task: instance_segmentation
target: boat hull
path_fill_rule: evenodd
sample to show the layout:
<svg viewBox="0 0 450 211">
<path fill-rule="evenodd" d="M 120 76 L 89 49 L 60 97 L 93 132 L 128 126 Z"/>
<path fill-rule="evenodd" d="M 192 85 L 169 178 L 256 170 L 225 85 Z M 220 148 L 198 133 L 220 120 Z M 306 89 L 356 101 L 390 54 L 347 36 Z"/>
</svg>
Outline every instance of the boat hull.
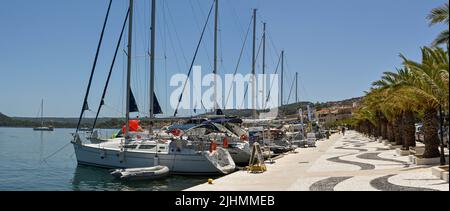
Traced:
<svg viewBox="0 0 450 211">
<path fill-rule="evenodd" d="M 229 152 L 234 162 L 238 165 L 246 165 L 249 163 L 250 157 L 250 152 L 244 149 L 242 149 L 237 147 L 235 148 L 228 148 L 228 152 Z"/>
<path fill-rule="evenodd" d="M 34 131 L 54 131 L 54 128 L 44 127 L 40 127 L 36 128 L 33 128 Z"/>
<path fill-rule="evenodd" d="M 77 158 L 78 164 L 111 169 L 143 168 L 159 165 L 166 166 L 170 169 L 171 174 L 184 175 L 219 175 L 231 173 L 235 170 L 235 164 L 233 163 L 228 166 L 218 167 L 212 163 L 207 152 L 200 152 L 196 154 L 170 154 L 164 153 L 160 154 L 137 151 L 121 151 L 118 149 L 105 149 L 84 145 L 74 144 L 75 153 Z"/>
</svg>

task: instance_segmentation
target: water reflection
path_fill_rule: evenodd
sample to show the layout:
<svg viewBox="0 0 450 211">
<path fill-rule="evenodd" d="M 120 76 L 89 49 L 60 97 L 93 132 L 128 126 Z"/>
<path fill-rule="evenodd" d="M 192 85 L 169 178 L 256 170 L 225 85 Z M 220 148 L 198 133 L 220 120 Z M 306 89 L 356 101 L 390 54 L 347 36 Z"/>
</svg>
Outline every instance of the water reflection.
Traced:
<svg viewBox="0 0 450 211">
<path fill-rule="evenodd" d="M 76 167 L 76 168 L 72 182 L 72 190 L 77 191 L 95 190 L 96 191 L 178 191 L 186 189 L 190 187 L 204 183 L 207 181 L 208 177 L 176 176 L 173 175 L 165 179 L 150 181 L 120 181 L 111 176 L 109 171 L 110 170 L 80 165 Z"/>
</svg>

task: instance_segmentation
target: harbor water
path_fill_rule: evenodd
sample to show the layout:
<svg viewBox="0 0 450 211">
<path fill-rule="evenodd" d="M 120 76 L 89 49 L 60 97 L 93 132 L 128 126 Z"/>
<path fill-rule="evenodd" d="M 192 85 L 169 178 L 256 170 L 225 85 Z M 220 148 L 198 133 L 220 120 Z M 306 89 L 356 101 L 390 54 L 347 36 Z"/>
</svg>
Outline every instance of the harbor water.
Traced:
<svg viewBox="0 0 450 211">
<path fill-rule="evenodd" d="M 209 177 L 175 176 L 171 176 L 165 179 L 156 181 L 150 181 L 128 182 L 119 181 L 109 174 L 109 170 L 105 169 L 77 165 L 73 147 L 70 143 L 71 135 L 75 129 L 56 129 L 52 132 L 48 132 L 34 131 L 30 128 L 0 128 L 0 191 L 179 191 L 206 182 Z M 103 133 L 112 133 L 113 131 L 103 131 Z"/>
</svg>

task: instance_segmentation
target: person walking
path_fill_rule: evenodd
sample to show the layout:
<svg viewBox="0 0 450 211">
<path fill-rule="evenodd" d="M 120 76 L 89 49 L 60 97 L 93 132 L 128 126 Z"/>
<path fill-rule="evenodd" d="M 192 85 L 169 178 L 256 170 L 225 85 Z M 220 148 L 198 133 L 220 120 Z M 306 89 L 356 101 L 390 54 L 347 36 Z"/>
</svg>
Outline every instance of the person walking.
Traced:
<svg viewBox="0 0 450 211">
<path fill-rule="evenodd" d="M 342 132 L 343 136 L 345 136 L 346 128 L 344 127 L 342 127 Z"/>
</svg>

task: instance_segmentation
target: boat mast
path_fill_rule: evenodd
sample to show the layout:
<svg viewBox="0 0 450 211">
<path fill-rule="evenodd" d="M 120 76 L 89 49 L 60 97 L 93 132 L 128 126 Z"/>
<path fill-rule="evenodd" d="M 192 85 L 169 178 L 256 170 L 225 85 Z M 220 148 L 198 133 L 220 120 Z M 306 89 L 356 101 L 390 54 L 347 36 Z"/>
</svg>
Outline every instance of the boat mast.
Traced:
<svg viewBox="0 0 450 211">
<path fill-rule="evenodd" d="M 152 0 L 152 4 L 151 9 L 152 13 L 151 22 L 151 39 L 150 60 L 150 118 L 151 122 L 153 120 L 155 116 L 154 103 L 155 93 L 154 95 L 155 85 L 154 87 L 155 79 L 154 81 L 155 73 L 155 62 L 156 34 L 156 0 Z"/>
<path fill-rule="evenodd" d="M 127 67 L 127 77 L 126 98 L 126 123 L 125 140 L 129 139 L 129 132 L 130 124 L 129 126 L 130 114 L 130 106 L 131 84 L 131 80 L 132 50 L 133 24 L 134 0 L 130 0 L 129 3 L 130 10 L 129 17 L 129 22 L 128 43 L 128 49 L 127 56 L 128 54 Z"/>
<path fill-rule="evenodd" d="M 298 100 L 298 72 L 296 72 L 296 76 L 295 81 L 296 79 L 296 86 L 295 84 L 296 89 L 295 94 L 296 92 L 295 96 L 296 94 L 296 103 L 300 102 Z"/>
<path fill-rule="evenodd" d="M 103 40 L 104 34 L 109 17 L 111 7 L 112 3 L 112 0 L 110 0 L 106 16 L 104 22 L 99 42 L 98 44 L 96 53 L 91 72 L 83 103 L 83 104 L 78 121 L 76 130 L 76 134 L 79 132 L 81 121 L 86 110 L 89 110 L 88 102 L 88 99 L 92 83 L 94 74 L 95 72 L 98 59 Z"/>
<path fill-rule="evenodd" d="M 44 124 L 43 115 L 43 111 L 44 101 L 42 98 L 41 103 L 41 126 L 42 128 Z"/>
<path fill-rule="evenodd" d="M 257 9 L 254 9 L 253 12 L 253 46 L 252 65 L 252 108 L 253 118 L 257 119 L 256 102 L 256 19 Z"/>
<path fill-rule="evenodd" d="M 217 84 L 218 64 L 218 20 L 219 4 L 219 0 L 215 0 L 215 16 L 214 35 L 214 68 L 213 72 L 214 76 L 214 109 L 216 113 L 218 108 L 217 93 Z"/>
<path fill-rule="evenodd" d="M 262 104 L 261 104 L 263 109 L 265 109 L 265 85 L 266 79 L 265 75 L 266 59 L 266 24 L 264 21 L 263 26 L 263 54 L 262 63 L 263 61 L 262 68 L 262 72 L 264 80 L 262 83 Z"/>
<path fill-rule="evenodd" d="M 216 1 L 215 8 L 214 28 L 214 73 L 214 110 L 216 113 L 218 108 L 217 97 L 217 75 L 219 71 L 218 72 L 217 65 L 217 59 L 218 55 L 217 50 L 218 49 L 217 44 L 218 32 L 219 26 L 218 28 L 219 22 L 219 0 L 214 0 Z"/>
<path fill-rule="evenodd" d="M 281 55 L 281 106 L 285 105 L 284 104 L 283 100 L 285 99 L 283 99 L 284 85 L 284 50 L 282 50 Z"/>
</svg>

